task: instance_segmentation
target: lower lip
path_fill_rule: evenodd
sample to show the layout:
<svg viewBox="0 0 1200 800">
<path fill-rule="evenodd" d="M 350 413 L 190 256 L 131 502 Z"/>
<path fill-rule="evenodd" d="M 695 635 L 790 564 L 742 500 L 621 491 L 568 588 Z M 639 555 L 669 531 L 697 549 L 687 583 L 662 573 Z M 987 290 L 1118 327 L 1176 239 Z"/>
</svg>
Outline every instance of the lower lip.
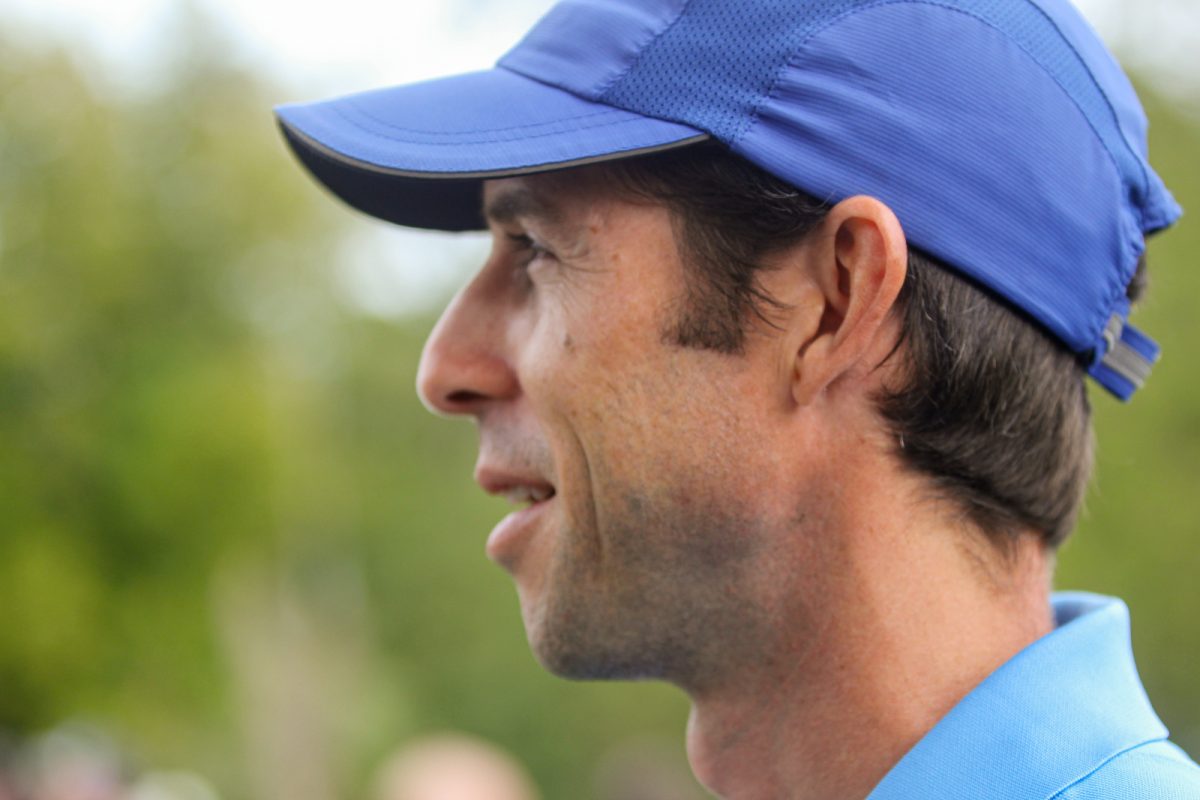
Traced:
<svg viewBox="0 0 1200 800">
<path fill-rule="evenodd" d="M 493 561 L 505 567 L 512 567 L 533 532 L 539 518 L 547 512 L 547 508 L 556 498 L 552 497 L 548 499 L 510 513 L 499 522 L 489 535 L 486 546 L 487 555 Z"/>
</svg>

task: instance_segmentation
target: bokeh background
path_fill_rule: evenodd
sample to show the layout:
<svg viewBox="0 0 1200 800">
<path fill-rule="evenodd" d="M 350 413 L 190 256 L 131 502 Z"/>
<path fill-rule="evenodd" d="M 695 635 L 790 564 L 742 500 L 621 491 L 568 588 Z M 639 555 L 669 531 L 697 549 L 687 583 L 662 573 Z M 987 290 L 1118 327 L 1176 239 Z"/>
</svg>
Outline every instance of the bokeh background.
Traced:
<svg viewBox="0 0 1200 800">
<path fill-rule="evenodd" d="M 428 417 L 412 392 L 419 349 L 440 305 L 485 252 L 479 237 L 419 234 L 390 228 L 338 207 L 293 164 L 272 127 L 271 105 L 490 65 L 549 4 L 546 0 L 432 0 L 422 3 L 291 4 L 264 0 L 0 0 L 0 780 L 37 784 L 61 764 L 139 798 L 325 800 L 371 796 L 373 776 L 396 745 L 432 731 L 459 730 L 500 743 L 524 763 L 546 798 L 599 798 L 615 759 L 645 750 L 677 769 L 682 763 L 686 699 L 666 686 L 568 683 L 546 675 L 528 655 L 510 580 L 483 557 L 483 541 L 505 504 L 483 497 L 470 480 L 475 438 L 469 426 Z M 1121 595 L 1133 607 L 1135 647 L 1149 693 L 1180 744 L 1200 756 L 1200 337 L 1198 328 L 1200 225 L 1190 218 L 1151 245 L 1152 292 L 1135 319 L 1162 342 L 1166 356 L 1146 389 L 1126 408 L 1094 391 L 1100 447 L 1098 477 L 1081 527 L 1061 556 L 1058 585 Z M 1184 206 L 1200 214 L 1200 11 L 1191 0 L 1093 0 L 1082 6 L 1137 77 L 1152 121 L 1152 159 Z"/>
</svg>

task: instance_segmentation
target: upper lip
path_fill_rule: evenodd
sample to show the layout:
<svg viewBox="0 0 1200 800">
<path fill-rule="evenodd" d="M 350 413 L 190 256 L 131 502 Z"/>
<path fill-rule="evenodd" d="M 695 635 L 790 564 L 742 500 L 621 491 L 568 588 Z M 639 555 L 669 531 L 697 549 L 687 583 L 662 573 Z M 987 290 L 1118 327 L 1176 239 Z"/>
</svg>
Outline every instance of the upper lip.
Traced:
<svg viewBox="0 0 1200 800">
<path fill-rule="evenodd" d="M 489 494 L 505 496 L 515 502 L 530 500 L 537 502 L 547 499 L 555 494 L 555 486 L 534 473 L 482 465 L 476 468 L 475 481 Z"/>
</svg>

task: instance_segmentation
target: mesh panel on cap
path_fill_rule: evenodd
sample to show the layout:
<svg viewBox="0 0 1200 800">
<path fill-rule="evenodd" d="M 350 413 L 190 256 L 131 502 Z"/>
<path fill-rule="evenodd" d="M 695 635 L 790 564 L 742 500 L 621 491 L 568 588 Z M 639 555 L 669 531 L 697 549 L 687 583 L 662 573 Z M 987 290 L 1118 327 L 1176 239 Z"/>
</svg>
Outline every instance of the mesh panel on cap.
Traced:
<svg viewBox="0 0 1200 800">
<path fill-rule="evenodd" d="M 827 21 L 856 8 L 870 5 L 878 0 L 828 0 L 821 2 L 732 3 L 727 0 L 691 0 L 684 15 L 645 50 L 625 76 L 606 92 L 603 101 L 653 116 L 684 119 L 724 140 L 733 142 L 745 127 L 752 111 L 768 93 L 776 74 L 800 44 Z"/>
<path fill-rule="evenodd" d="M 767 97 L 776 75 L 809 38 L 843 17 L 879 6 L 906 3 L 970 15 L 1004 33 L 1061 86 L 1087 118 L 1126 182 L 1143 203 L 1148 197 L 1147 173 L 1140 157 L 1132 152 L 1120 130 L 1117 115 L 1085 64 L 1047 14 L 1035 2 L 1006 0 L 828 0 L 817 2 L 730 3 L 726 0 L 692 0 L 683 16 L 644 50 L 636 62 L 604 95 L 603 101 L 639 113 L 695 125 L 730 143 L 745 131 L 757 106 Z M 936 42 L 914 42 L 914 46 L 936 47 Z"/>
</svg>

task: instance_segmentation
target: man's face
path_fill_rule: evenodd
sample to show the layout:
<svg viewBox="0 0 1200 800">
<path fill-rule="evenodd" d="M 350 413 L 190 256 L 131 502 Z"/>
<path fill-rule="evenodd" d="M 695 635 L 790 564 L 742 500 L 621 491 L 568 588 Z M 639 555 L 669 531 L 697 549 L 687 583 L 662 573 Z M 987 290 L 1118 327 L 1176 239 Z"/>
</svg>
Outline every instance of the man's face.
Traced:
<svg viewBox="0 0 1200 800">
<path fill-rule="evenodd" d="M 784 413 L 785 398 L 770 396 L 782 362 L 778 343 L 764 334 L 750 335 L 743 356 L 680 348 L 665 335 L 686 297 L 685 273 L 665 207 L 621 199 L 595 172 L 580 171 L 490 182 L 484 196 L 493 238 L 492 256 L 452 302 L 425 346 L 419 380 L 421 396 L 436 411 L 473 416 L 481 432 L 476 478 L 486 491 L 509 496 L 519 508 L 498 525 L 487 541 L 488 556 L 513 573 L 531 646 L 548 669 L 571 677 L 656 677 L 694 686 L 719 673 L 723 663 L 763 646 L 764 616 L 772 612 L 770 533 L 796 521 L 796 499 L 778 497 L 779 464 L 767 435 L 775 415 Z"/>
</svg>

